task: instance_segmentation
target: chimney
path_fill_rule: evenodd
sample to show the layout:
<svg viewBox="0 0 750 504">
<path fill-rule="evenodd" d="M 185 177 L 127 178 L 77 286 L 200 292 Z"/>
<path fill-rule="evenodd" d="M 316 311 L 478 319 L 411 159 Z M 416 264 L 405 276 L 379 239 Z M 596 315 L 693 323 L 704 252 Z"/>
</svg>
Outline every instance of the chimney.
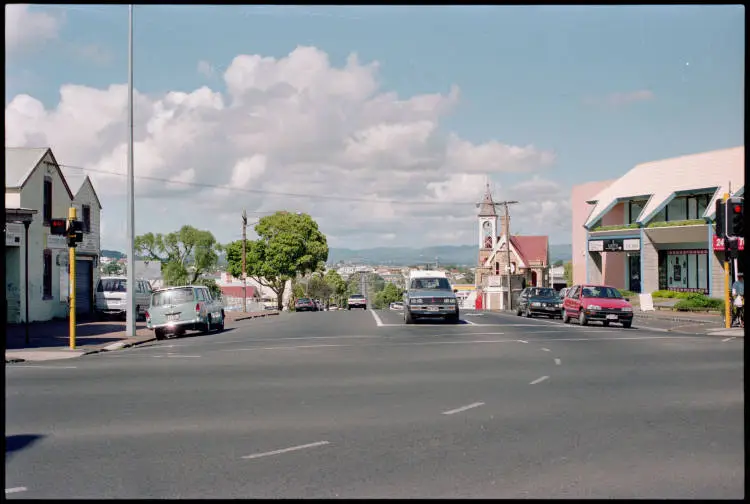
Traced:
<svg viewBox="0 0 750 504">
<path fill-rule="evenodd" d="M 508 213 L 506 210 L 506 212 L 502 217 L 501 229 L 501 233 L 500 236 L 504 236 L 507 237 L 508 235 L 508 231 L 510 222 L 510 218 Z"/>
</svg>

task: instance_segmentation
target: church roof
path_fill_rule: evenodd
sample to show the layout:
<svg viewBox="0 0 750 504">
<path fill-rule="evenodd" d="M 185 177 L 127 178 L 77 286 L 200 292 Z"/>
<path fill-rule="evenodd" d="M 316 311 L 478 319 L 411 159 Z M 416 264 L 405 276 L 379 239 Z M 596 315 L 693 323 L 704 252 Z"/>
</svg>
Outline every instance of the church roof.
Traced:
<svg viewBox="0 0 750 504">
<path fill-rule="evenodd" d="M 493 217 L 497 216 L 494 203 L 492 197 L 489 182 L 486 186 L 486 191 L 482 200 L 479 206 L 480 210 L 478 216 L 481 217 Z"/>
</svg>

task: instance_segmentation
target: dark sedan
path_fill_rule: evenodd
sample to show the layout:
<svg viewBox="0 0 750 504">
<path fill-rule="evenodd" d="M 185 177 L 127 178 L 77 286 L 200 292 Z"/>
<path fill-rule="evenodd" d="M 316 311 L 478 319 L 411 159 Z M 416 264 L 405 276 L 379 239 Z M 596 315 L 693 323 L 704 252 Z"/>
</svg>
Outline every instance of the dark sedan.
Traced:
<svg viewBox="0 0 750 504">
<path fill-rule="evenodd" d="M 551 288 L 528 287 L 521 292 L 516 310 L 516 314 L 519 316 L 523 315 L 527 317 L 542 315 L 553 318 L 562 317 L 562 300 L 557 292 Z"/>
</svg>

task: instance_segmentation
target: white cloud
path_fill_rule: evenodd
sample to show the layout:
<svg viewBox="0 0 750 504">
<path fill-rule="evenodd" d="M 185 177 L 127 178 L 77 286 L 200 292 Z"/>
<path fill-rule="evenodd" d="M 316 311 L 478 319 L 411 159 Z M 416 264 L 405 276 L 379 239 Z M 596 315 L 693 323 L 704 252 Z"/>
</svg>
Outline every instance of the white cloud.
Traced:
<svg viewBox="0 0 750 504">
<path fill-rule="evenodd" d="M 202 60 L 198 62 L 197 69 L 198 73 L 208 78 L 212 78 L 215 74 L 215 69 L 208 61 Z"/>
<path fill-rule="evenodd" d="M 136 233 L 175 230 L 185 223 L 212 230 L 222 242 L 238 238 L 240 211 L 267 212 L 283 209 L 309 212 L 329 235 L 333 246 L 365 247 L 384 243 L 416 246 L 431 243 L 472 243 L 475 237 L 476 209 L 473 203 L 481 197 L 487 176 L 499 180 L 505 172 L 532 172 L 554 163 L 554 153 L 538 147 L 505 145 L 499 139 L 478 145 L 442 130 L 439 121 L 458 104 L 459 90 L 403 98 L 379 88 L 377 62 L 363 64 L 352 54 L 342 68 L 331 67 L 327 54 L 313 47 L 299 47 L 282 59 L 251 55 L 238 55 L 223 75 L 227 90 L 226 95 L 204 86 L 189 93 L 174 91 L 158 97 L 135 93 L 134 148 L 137 206 Z M 102 240 L 106 247 L 123 247 L 124 238 L 115 223 L 125 218 L 126 128 L 126 86 L 116 83 L 103 90 L 69 83 L 61 88 L 59 104 L 46 110 L 40 101 L 28 95 L 17 95 L 6 107 L 6 146 L 51 146 L 59 162 L 87 168 L 103 203 L 107 233 Z M 539 214 L 518 217 L 529 223 L 527 232 L 545 233 L 554 230 L 568 191 L 560 189 L 543 194 L 552 203 L 538 207 Z M 350 198 L 420 202 L 413 205 L 368 201 L 346 201 Z M 228 189 L 160 182 L 152 178 L 234 188 Z M 525 190 L 543 191 L 544 180 L 533 179 L 534 186 Z M 320 199 L 300 198 L 292 194 L 318 194 Z"/>
<path fill-rule="evenodd" d="M 43 43 L 57 38 L 63 19 L 46 13 L 30 9 L 30 4 L 7 4 L 5 8 L 5 33 L 6 53 L 39 45 Z"/>
</svg>

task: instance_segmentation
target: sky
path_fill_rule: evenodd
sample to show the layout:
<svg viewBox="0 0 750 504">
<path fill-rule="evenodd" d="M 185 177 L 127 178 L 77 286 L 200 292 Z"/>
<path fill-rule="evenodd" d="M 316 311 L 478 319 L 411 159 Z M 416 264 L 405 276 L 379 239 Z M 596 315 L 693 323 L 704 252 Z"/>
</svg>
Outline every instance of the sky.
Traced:
<svg viewBox="0 0 750 504">
<path fill-rule="evenodd" d="M 134 150 L 136 234 L 174 231 L 186 224 L 211 231 L 222 244 L 240 238 L 243 207 L 252 220 L 279 210 L 310 213 L 334 247 L 421 246 L 478 243 L 476 205 L 489 181 L 496 200 L 518 200 L 511 213 L 513 233 L 548 235 L 552 244 L 571 243 L 571 186 L 619 177 L 639 163 L 744 144 L 744 6 L 421 6 L 304 7 L 284 6 L 138 6 L 134 8 Z M 51 147 L 59 164 L 90 175 L 102 203 L 102 249 L 126 249 L 128 9 L 127 5 L 6 5 L 6 147 Z"/>
</svg>

